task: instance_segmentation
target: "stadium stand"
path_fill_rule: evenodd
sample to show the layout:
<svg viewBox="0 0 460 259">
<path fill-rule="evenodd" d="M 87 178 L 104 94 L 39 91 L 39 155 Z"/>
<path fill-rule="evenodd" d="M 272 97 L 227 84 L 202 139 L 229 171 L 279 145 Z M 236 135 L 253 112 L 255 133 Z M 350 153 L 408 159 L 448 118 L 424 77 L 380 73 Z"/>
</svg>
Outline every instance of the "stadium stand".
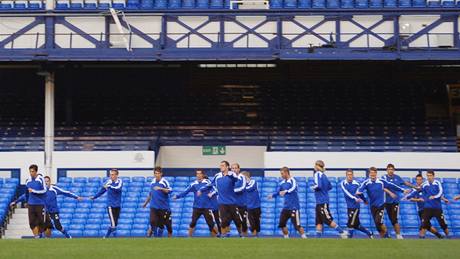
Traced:
<svg viewBox="0 0 460 259">
<path fill-rule="evenodd" d="M 101 237 L 105 234 L 109 221 L 106 210 L 106 195 L 94 201 L 86 200 L 81 202 L 71 199 L 59 197 L 60 214 L 62 223 L 75 236 Z M 117 232 L 117 236 L 145 236 L 149 223 L 149 209 L 140 207 L 148 194 L 152 177 L 122 177 L 124 182 L 121 215 Z M 267 196 L 275 191 L 279 180 L 275 177 L 253 177 L 258 183 L 261 200 L 262 216 L 261 235 L 266 236 L 280 235 L 277 225 L 283 202 L 281 197 L 268 201 Z M 315 201 L 314 194 L 308 186 L 312 184 L 313 178 L 296 177 L 299 188 L 299 198 L 301 205 L 301 221 L 308 233 L 313 234 L 315 230 Z M 191 216 L 193 200 L 193 195 L 189 194 L 186 198 L 170 202 L 173 218 L 173 228 L 175 236 L 186 236 Z M 99 177 L 62 177 L 57 181 L 59 186 L 86 197 L 94 195 L 100 187 L 103 179 Z M 334 188 L 329 192 L 331 212 L 341 226 L 345 226 L 347 219 L 346 203 L 339 185 L 344 178 L 329 177 Z M 418 217 L 415 203 L 404 201 L 401 204 L 400 218 L 402 222 L 402 234 L 417 236 L 420 222 Z M 460 205 L 456 203 L 443 204 L 443 209 L 451 232 L 455 235 L 460 234 Z M 446 198 L 451 199 L 460 192 L 460 182 L 455 178 L 442 178 L 442 182 Z M 181 192 L 195 177 L 180 177 L 166 177 L 172 186 L 174 192 Z M 368 206 L 363 205 L 360 218 L 363 225 L 375 230 Z M 203 218 L 198 221 L 195 236 L 209 236 L 209 230 Z M 336 235 L 336 230 L 325 228 L 325 235 Z M 61 237 L 61 233 L 55 231 L 53 235 Z M 232 228 L 232 235 L 237 235 L 236 229 Z M 290 225 L 290 232 L 295 233 L 294 228 Z M 414 181 L 414 179 L 406 178 L 405 180 Z M 432 223 L 439 228 L 436 221 Z M 391 226 L 390 222 L 386 222 L 387 226 Z"/>
<path fill-rule="evenodd" d="M 360 0 L 284 0 L 269 0 L 270 8 L 273 9 L 377 9 L 420 8 L 454 8 L 459 6 L 459 1 L 449 0 L 375 0 L 368 1 Z M 56 9 L 61 10 L 90 10 L 107 9 L 111 7 L 124 10 L 153 10 L 157 9 L 161 10 L 170 9 L 229 9 L 231 0 L 198 0 L 196 1 L 188 0 L 181 1 L 173 0 L 79 0 L 56 0 Z M 41 0 L 25 0 L 21 1 L 3 0 L 0 3 L 0 9 L 27 10 L 37 10 L 44 9 L 45 5 L 45 1 Z"/>
<path fill-rule="evenodd" d="M 182 86 L 177 79 L 170 78 L 165 83 L 154 87 L 139 87 L 134 91 L 123 86 L 101 85 L 96 89 L 90 85 L 83 84 L 72 90 L 72 120 L 65 119 L 66 102 L 65 94 L 58 91 L 55 149 L 60 151 L 91 150 L 153 150 L 163 145 L 199 145 L 208 144 L 243 145 L 261 145 L 272 151 L 392 151 L 457 152 L 456 136 L 451 120 L 444 117 L 430 118 L 426 115 L 425 101 L 434 91 L 444 88 L 442 83 L 354 81 L 324 81 L 315 82 L 301 81 L 264 83 L 259 85 L 225 85 L 178 91 Z M 43 110 L 41 91 L 9 86 L 5 86 L 0 95 L 2 99 L 0 117 L 0 151 L 26 151 L 43 150 L 43 137 L 42 114 L 34 111 Z M 171 88 L 170 84 L 178 85 Z"/>
<path fill-rule="evenodd" d="M 10 211 L 9 206 L 9 205 L 13 200 L 16 195 L 18 184 L 19 186 L 19 179 L 15 178 L 0 178 L 0 233 L 0 237 L 3 235 L 4 229 L 6 226 Z"/>
</svg>

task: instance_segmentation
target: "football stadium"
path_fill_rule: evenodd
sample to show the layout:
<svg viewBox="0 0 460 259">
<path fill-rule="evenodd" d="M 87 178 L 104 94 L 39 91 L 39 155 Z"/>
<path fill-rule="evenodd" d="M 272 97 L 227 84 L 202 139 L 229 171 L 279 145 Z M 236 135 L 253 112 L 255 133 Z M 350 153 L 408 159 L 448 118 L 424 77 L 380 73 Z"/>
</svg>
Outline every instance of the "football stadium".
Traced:
<svg viewBox="0 0 460 259">
<path fill-rule="evenodd" d="M 460 258 L 460 0 L 0 0 L 0 258 L 221 258 Z"/>
</svg>

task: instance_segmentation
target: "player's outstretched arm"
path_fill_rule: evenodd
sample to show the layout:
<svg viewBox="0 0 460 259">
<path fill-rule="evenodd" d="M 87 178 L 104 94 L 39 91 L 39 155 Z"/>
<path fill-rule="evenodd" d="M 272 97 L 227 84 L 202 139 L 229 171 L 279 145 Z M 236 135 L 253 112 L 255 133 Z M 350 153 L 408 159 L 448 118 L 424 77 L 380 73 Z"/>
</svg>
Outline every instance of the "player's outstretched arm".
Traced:
<svg viewBox="0 0 460 259">
<path fill-rule="evenodd" d="M 90 197 L 90 200 L 93 200 L 98 198 L 102 195 L 107 191 L 107 188 L 105 184 L 94 196 Z"/>
<path fill-rule="evenodd" d="M 380 180 L 383 182 L 384 188 L 388 190 L 389 191 L 394 192 L 398 192 L 398 191 L 406 193 L 406 194 L 412 190 L 408 189 L 405 189 L 397 185 L 387 181 L 383 179 Z"/>
<path fill-rule="evenodd" d="M 443 201 L 447 204 L 451 203 L 450 202 L 445 196 L 442 196 L 441 199 Z"/>
<path fill-rule="evenodd" d="M 143 205 L 141 206 L 144 208 L 146 208 L 147 204 L 150 202 L 151 198 L 151 195 L 150 192 L 146 199 Z"/>
<path fill-rule="evenodd" d="M 397 198 L 397 195 L 388 189 L 386 188 L 384 188 L 384 192 L 391 196 L 393 199 Z"/>
</svg>

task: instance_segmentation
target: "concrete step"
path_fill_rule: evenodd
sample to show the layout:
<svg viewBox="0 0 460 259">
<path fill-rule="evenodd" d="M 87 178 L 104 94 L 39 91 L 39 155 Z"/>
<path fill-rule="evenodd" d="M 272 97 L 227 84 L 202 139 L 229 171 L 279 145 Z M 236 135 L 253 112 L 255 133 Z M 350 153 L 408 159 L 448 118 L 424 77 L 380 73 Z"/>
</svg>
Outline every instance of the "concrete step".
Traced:
<svg viewBox="0 0 460 259">
<path fill-rule="evenodd" d="M 14 212 L 15 215 L 22 214 L 26 214 L 27 216 L 28 212 L 28 209 L 26 208 L 16 208 Z"/>
<path fill-rule="evenodd" d="M 31 238 L 33 237 L 32 233 L 28 233 L 30 234 L 23 234 L 25 235 L 21 234 L 15 235 L 4 236 L 3 239 L 21 239 L 25 237 Z"/>
<path fill-rule="evenodd" d="M 28 229 L 29 226 L 28 225 L 20 224 L 8 224 L 7 229 L 8 230 L 24 230 L 24 228 L 26 225 Z"/>
<path fill-rule="evenodd" d="M 10 217 L 10 221 L 13 220 L 21 220 L 28 219 L 28 214 L 13 214 L 11 218 Z"/>
<path fill-rule="evenodd" d="M 10 221 L 6 228 L 5 234 L 2 238 L 9 239 L 19 239 L 23 237 L 24 236 L 32 236 L 32 233 L 29 227 L 28 220 L 28 210 L 25 208 L 16 208 L 10 220 Z"/>
<path fill-rule="evenodd" d="M 27 230 L 15 230 L 5 231 L 5 235 L 1 238 L 20 238 L 24 236 L 33 236 L 33 234 L 31 230 L 29 229 Z"/>
</svg>

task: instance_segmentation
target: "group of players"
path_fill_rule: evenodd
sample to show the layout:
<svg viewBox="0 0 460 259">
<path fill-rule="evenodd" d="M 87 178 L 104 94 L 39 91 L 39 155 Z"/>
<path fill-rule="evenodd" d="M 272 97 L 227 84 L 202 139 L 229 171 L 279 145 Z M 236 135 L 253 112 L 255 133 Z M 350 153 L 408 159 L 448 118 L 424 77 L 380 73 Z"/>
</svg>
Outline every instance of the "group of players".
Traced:
<svg viewBox="0 0 460 259">
<path fill-rule="evenodd" d="M 444 197 L 441 183 L 435 179 L 434 171 L 428 171 L 426 182 L 421 174 L 417 175 L 415 185 L 405 181 L 395 173 L 395 167 L 391 163 L 387 167 L 387 174 L 378 179 L 376 167 L 371 167 L 368 171 L 368 177 L 361 183 L 356 181 L 352 170 L 346 170 L 346 179 L 339 183 L 346 201 L 348 215 L 347 230 L 342 229 L 334 220 L 329 208 L 329 191 L 333 188 L 326 174 L 324 161 L 318 160 L 314 166 L 314 182 L 310 187 L 314 192 L 316 203 L 316 236 L 321 238 L 324 224 L 336 230 L 341 238 L 352 238 L 355 230 L 363 232 L 370 238 L 374 238 L 374 233 L 361 225 L 359 218 L 361 203 L 369 204 L 376 228 L 381 238 L 389 238 L 389 234 L 384 222 L 385 209 L 398 239 L 403 239 L 398 221 L 400 199 L 404 199 L 416 202 L 421 223 L 419 237 L 424 239 L 427 230 L 439 238 L 449 237 L 449 231 L 442 210 L 441 201 L 450 202 Z M 233 221 L 241 237 L 248 237 L 248 229 L 256 238 L 260 231 L 261 218 L 262 212 L 258 185 L 249 172 L 241 171 L 237 162 L 231 165 L 226 161 L 222 161 L 218 172 L 210 181 L 204 170 L 196 170 L 196 180 L 180 193 L 173 195 L 171 186 L 163 176 L 161 167 L 155 167 L 149 194 L 142 207 L 150 206 L 150 225 L 146 236 L 162 237 L 165 227 L 170 238 L 173 234 L 171 208 L 170 210 L 169 199 L 181 199 L 191 192 L 194 194 L 193 212 L 188 234 L 192 237 L 199 217 L 203 216 L 209 228 L 210 236 L 229 237 L 230 226 Z M 11 204 L 13 206 L 19 202 L 28 203 L 29 224 L 35 238 L 50 237 L 53 228 L 61 232 L 68 238 L 72 238 L 60 223 L 57 196 L 62 195 L 82 201 L 84 198 L 51 184 L 50 177 L 39 174 L 37 165 L 30 165 L 29 170 L 30 176 L 26 182 L 27 192 Z M 289 219 L 302 238 L 307 238 L 300 221 L 300 207 L 297 182 L 290 174 L 289 168 L 283 166 L 280 170 L 281 179 L 276 191 L 267 198 L 272 199 L 278 196 L 284 197 L 284 203 L 279 219 L 279 226 L 285 238 L 289 238 L 287 223 Z M 110 223 L 104 238 L 115 235 L 121 208 L 123 182 L 117 169 L 111 169 L 109 178 L 95 195 L 87 198 L 95 200 L 107 192 L 107 207 Z M 437 219 L 444 233 L 444 237 L 429 223 L 433 217 Z M 453 199 L 460 200 L 460 195 Z"/>
</svg>

